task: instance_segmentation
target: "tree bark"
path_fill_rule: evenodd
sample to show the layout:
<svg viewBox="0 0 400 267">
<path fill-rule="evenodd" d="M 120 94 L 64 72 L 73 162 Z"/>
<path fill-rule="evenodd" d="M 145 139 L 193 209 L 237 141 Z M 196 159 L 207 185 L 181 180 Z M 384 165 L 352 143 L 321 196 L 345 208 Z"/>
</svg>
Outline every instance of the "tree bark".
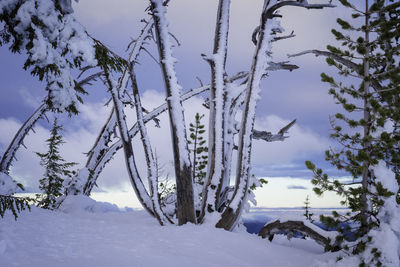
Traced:
<svg viewBox="0 0 400 267">
<path fill-rule="evenodd" d="M 303 221 L 292 221 L 280 222 L 280 219 L 275 221 L 267 224 L 262 228 L 258 234 L 259 237 L 260 235 L 263 239 L 268 237 L 269 241 L 272 241 L 274 234 L 280 233 L 282 232 L 289 233 L 289 237 L 297 233 L 300 233 L 306 236 L 308 236 L 322 246 L 326 246 L 328 243 L 328 239 L 317 232 L 311 228 L 305 225 Z"/>
<path fill-rule="evenodd" d="M 196 219 L 193 194 L 193 179 L 191 171 L 191 165 L 187 139 L 184 112 L 181 99 L 181 88 L 178 82 L 174 68 L 174 64 L 176 60 L 172 55 L 172 46 L 169 39 L 170 39 L 168 28 L 168 24 L 165 16 L 166 10 L 163 1 L 157 0 L 151 0 L 151 9 L 153 17 L 161 67 L 165 85 L 170 122 L 174 159 L 176 183 L 177 205 L 177 216 L 179 226 L 188 222 L 196 223 Z"/>
<path fill-rule="evenodd" d="M 363 136 L 364 139 L 368 139 L 370 137 L 371 127 L 371 113 L 370 95 L 369 97 L 370 89 L 370 80 L 369 82 L 370 74 L 370 64 L 369 60 L 370 52 L 369 43 L 370 45 L 369 30 L 369 21 L 370 17 L 369 8 L 369 1 L 365 0 L 365 47 L 366 51 L 363 59 L 364 73 L 363 72 L 364 84 L 364 107 L 363 118 L 365 122 Z M 370 208 L 368 198 L 369 186 L 371 177 L 370 170 L 370 165 L 369 158 L 363 162 L 362 185 L 363 192 L 361 195 L 361 229 L 363 233 L 367 233 L 369 228 L 368 223 L 368 212 Z M 370 157 L 371 149 L 371 145 L 370 141 L 366 141 L 364 148 L 367 155 Z"/>
<path fill-rule="evenodd" d="M 128 174 L 130 178 L 131 183 L 135 191 L 137 198 L 144 208 L 147 211 L 153 216 L 155 216 L 153 209 L 152 202 L 147 191 L 139 177 L 134 157 L 131 139 L 128 132 L 126 121 L 126 117 L 123 110 L 122 104 L 119 98 L 118 91 L 116 87 L 106 66 L 104 69 L 106 80 L 107 85 L 111 94 L 113 100 L 115 112 L 121 137 L 121 141 L 124 149 L 125 159 Z"/>
</svg>

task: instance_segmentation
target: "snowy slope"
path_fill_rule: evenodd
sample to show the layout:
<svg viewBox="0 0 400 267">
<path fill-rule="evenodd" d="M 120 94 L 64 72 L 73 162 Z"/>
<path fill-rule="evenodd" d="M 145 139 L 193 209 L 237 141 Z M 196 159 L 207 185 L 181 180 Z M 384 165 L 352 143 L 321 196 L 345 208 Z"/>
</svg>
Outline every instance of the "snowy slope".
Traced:
<svg viewBox="0 0 400 267">
<path fill-rule="evenodd" d="M 273 243 L 245 232 L 231 233 L 223 230 L 205 226 L 185 225 L 180 227 L 172 226 L 159 226 L 156 220 L 152 218 L 143 211 L 118 211 L 117 207 L 110 204 L 103 204 L 89 199 L 84 201 L 80 199 L 77 203 L 71 202 L 63 208 L 64 212 L 53 212 L 36 208 L 22 214 L 16 222 L 9 213 L 0 223 L 0 266 L 4 267 L 13 266 L 72 266 L 77 267 L 82 266 L 116 266 L 120 267 L 129 266 L 228 266 L 232 267 L 283 266 L 312 266 L 315 260 L 326 261 L 336 257 L 331 254 L 323 254 L 323 249 L 310 240 L 303 240 L 297 239 L 289 242 L 284 238 L 275 237 Z"/>
</svg>

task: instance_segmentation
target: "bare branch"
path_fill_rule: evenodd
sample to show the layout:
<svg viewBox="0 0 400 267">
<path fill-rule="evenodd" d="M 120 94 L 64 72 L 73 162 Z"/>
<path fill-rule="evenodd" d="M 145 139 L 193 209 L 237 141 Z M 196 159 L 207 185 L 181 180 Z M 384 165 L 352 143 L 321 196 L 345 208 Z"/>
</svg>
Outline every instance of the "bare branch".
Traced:
<svg viewBox="0 0 400 267">
<path fill-rule="evenodd" d="M 276 37 L 271 41 L 274 42 L 286 39 L 292 38 L 296 36 L 294 33 L 294 31 L 293 31 L 288 35 L 287 35 Z"/>
<path fill-rule="evenodd" d="M 273 71 L 282 70 L 287 70 L 292 71 L 299 68 L 297 65 L 292 64 L 288 64 L 289 61 L 286 61 L 282 62 L 277 62 L 279 63 L 272 62 L 268 62 L 269 67 L 265 70 Z"/>
</svg>

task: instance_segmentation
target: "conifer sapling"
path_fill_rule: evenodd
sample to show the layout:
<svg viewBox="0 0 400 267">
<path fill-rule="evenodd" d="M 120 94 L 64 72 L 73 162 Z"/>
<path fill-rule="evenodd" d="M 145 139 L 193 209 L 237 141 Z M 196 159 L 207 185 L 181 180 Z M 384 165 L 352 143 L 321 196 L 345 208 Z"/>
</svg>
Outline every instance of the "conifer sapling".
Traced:
<svg viewBox="0 0 400 267">
<path fill-rule="evenodd" d="M 40 165 L 46 168 L 43 178 L 39 180 L 40 184 L 39 187 L 42 191 L 44 195 L 37 195 L 39 201 L 38 206 L 47 209 L 56 209 L 56 199 L 63 195 L 63 183 L 66 177 L 70 177 L 75 173 L 69 169 L 78 163 L 72 162 L 67 162 L 61 157 L 59 148 L 64 142 L 60 132 L 63 130 L 62 126 L 58 124 L 58 120 L 55 117 L 51 131 L 50 138 L 46 140 L 48 147 L 47 153 L 43 153 L 35 152 L 40 158 Z"/>
</svg>

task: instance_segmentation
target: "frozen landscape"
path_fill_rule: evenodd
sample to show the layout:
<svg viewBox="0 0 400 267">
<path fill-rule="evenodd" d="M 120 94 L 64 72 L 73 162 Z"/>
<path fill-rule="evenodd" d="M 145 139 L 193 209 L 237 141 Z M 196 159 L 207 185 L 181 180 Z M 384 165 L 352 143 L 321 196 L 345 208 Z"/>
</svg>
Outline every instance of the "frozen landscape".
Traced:
<svg viewBox="0 0 400 267">
<path fill-rule="evenodd" d="M 400 267 L 400 0 L 149 0 L 145 1 L 123 0 L 17 0 L 0 0 L 0 267 L 106 267 L 111 266 L 156 267 L 258 267 Z"/>
<path fill-rule="evenodd" d="M 85 198 L 79 198 L 66 203 L 56 212 L 33 207 L 31 212 L 26 211 L 21 213 L 17 221 L 8 213 L 0 223 L 0 266 L 9 267 L 13 266 L 48 267 L 58 266 L 62 267 L 73 266 L 79 267 L 90 266 L 102 267 L 115 266 L 164 266 L 173 267 L 184 266 L 246 267 L 269 266 L 273 267 L 288 266 L 299 267 L 318 266 L 318 260 L 323 262 L 336 258 L 336 254 L 325 254 L 323 247 L 313 241 L 296 238 L 289 241 L 285 236 L 277 236 L 270 242 L 255 235 L 246 233 L 244 225 L 232 233 L 209 225 L 161 226 L 143 210 L 123 210 L 114 205 Z M 281 210 L 275 211 L 270 209 L 245 216 L 248 220 L 257 221 L 279 217 L 284 213 L 291 212 L 295 216 L 301 216 L 302 211 Z"/>
</svg>

